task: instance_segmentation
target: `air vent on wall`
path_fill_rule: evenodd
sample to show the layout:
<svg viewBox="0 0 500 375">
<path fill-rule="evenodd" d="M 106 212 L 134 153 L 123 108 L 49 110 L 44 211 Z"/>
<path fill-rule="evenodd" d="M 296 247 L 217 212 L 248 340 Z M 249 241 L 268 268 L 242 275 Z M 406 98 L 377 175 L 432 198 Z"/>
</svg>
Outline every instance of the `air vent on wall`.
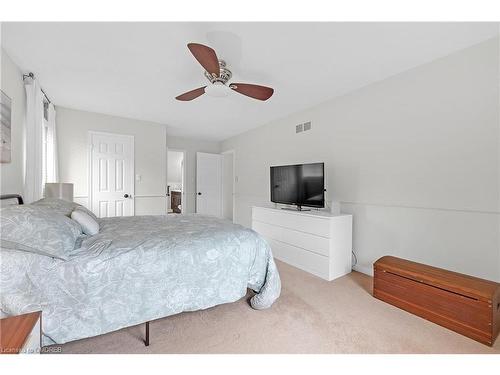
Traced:
<svg viewBox="0 0 500 375">
<path fill-rule="evenodd" d="M 295 128 L 296 133 L 299 133 L 304 132 L 310 130 L 311 130 L 311 122 L 309 121 L 304 123 L 296 125 L 296 130 Z"/>
</svg>

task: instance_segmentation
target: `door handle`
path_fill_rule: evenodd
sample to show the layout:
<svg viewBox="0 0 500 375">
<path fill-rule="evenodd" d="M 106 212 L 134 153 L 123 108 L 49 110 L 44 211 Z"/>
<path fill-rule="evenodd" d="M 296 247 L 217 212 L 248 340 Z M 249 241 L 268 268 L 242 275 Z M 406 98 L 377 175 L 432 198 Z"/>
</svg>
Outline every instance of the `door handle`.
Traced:
<svg viewBox="0 0 500 375">
<path fill-rule="evenodd" d="M 128 194 L 124 194 L 124 198 L 128 198 L 131 196 Z"/>
<path fill-rule="evenodd" d="M 202 195 L 202 193 L 200 192 L 197 193 L 198 195 Z"/>
</svg>

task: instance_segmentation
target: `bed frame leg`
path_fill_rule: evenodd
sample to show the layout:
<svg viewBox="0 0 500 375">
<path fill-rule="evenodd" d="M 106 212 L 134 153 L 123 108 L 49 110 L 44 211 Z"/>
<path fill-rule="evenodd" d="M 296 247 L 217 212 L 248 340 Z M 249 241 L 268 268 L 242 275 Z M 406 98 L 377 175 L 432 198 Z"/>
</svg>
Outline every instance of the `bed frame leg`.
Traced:
<svg viewBox="0 0 500 375">
<path fill-rule="evenodd" d="M 151 322 L 147 321 L 145 324 L 145 346 L 149 346 L 150 342 L 149 337 L 149 323 Z"/>
</svg>

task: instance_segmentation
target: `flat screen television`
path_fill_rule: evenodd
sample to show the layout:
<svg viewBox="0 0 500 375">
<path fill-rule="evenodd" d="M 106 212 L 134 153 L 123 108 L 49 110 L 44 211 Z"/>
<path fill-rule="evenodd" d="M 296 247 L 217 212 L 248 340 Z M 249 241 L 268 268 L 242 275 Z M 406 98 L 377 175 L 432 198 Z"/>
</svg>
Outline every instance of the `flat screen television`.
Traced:
<svg viewBox="0 0 500 375">
<path fill-rule="evenodd" d="M 304 164 L 280 166 L 271 166 L 270 171 L 271 201 L 277 203 L 295 205 L 300 210 L 302 206 L 319 208 L 324 208 L 324 190 L 324 163 L 313 163 L 309 164 Z"/>
</svg>

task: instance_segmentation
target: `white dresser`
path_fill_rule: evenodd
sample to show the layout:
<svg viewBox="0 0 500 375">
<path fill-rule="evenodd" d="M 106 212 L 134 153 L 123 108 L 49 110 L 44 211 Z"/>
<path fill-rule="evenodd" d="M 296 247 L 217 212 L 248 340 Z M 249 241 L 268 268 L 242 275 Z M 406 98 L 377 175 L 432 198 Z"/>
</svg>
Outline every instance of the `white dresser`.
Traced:
<svg viewBox="0 0 500 375">
<path fill-rule="evenodd" d="M 266 239 L 271 247 L 275 258 L 327 280 L 332 280 L 351 272 L 352 264 L 352 215 L 336 215 L 322 211 L 296 211 L 274 208 L 254 207 L 252 209 L 252 228 Z"/>
</svg>

